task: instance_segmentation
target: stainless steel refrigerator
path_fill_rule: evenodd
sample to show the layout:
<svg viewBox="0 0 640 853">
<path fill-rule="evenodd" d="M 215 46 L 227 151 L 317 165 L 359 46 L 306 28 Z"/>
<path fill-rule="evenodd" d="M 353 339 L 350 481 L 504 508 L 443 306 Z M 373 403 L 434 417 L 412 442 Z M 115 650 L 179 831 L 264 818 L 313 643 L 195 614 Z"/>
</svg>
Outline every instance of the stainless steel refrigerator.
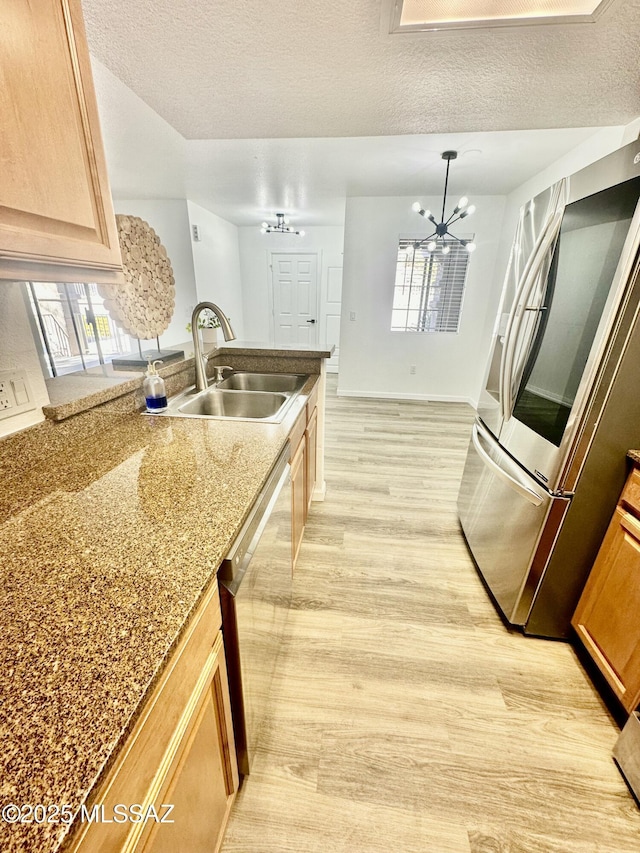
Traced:
<svg viewBox="0 0 640 853">
<path fill-rule="evenodd" d="M 547 189 L 521 209 L 482 392 L 457 502 L 462 529 L 477 566 L 495 602 L 508 622 L 536 636 L 563 638 L 569 635 L 570 619 L 624 483 L 627 449 L 640 446 L 640 258 L 640 141 L 627 146 Z"/>
</svg>

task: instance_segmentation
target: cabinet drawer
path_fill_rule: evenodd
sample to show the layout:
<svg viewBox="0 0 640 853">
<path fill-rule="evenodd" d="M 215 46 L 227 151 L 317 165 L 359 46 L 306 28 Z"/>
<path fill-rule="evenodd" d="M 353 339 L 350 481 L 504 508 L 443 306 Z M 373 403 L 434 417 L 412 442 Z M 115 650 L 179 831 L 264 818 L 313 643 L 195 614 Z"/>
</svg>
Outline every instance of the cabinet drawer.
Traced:
<svg viewBox="0 0 640 853">
<path fill-rule="evenodd" d="M 94 804 L 103 805 L 105 815 L 111 815 L 116 804 L 146 803 L 158 783 L 158 779 L 175 748 L 181 721 L 217 642 L 221 646 L 221 613 L 217 581 L 215 578 L 167 666 L 116 760 L 115 764 L 95 796 L 90 799 L 89 812 Z M 75 853 L 113 853 L 122 849 L 135 824 L 127 823 L 84 823 L 72 848 Z"/>
<path fill-rule="evenodd" d="M 638 517 L 640 517 L 640 471 L 634 469 L 630 475 L 621 496 L 621 503 Z"/>
<path fill-rule="evenodd" d="M 300 442 L 304 435 L 307 424 L 307 412 L 305 407 L 298 417 L 289 435 L 290 447 L 290 461 L 292 460 L 299 446 Z"/>
</svg>

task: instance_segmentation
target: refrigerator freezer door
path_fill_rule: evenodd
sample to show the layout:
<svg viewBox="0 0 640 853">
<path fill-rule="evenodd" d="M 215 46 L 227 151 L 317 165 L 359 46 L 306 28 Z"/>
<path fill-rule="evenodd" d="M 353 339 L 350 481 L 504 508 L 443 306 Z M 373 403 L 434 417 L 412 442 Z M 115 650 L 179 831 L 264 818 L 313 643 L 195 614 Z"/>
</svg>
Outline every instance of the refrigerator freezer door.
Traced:
<svg viewBox="0 0 640 853">
<path fill-rule="evenodd" d="M 568 502 L 554 497 L 516 463 L 501 447 L 480 421 L 475 421 L 458 500 L 459 517 L 466 538 L 479 570 L 509 623 L 524 625 L 558 527 Z M 555 530 L 546 529 L 548 519 Z"/>
</svg>

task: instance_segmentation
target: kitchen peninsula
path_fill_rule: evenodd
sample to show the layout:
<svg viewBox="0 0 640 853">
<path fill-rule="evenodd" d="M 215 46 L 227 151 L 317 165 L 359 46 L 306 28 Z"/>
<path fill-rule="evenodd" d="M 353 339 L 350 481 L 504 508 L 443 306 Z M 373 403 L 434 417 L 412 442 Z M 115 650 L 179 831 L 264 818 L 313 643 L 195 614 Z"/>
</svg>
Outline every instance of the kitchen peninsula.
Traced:
<svg viewBox="0 0 640 853">
<path fill-rule="evenodd" d="M 241 345 L 219 349 L 210 361 L 283 372 L 294 368 L 311 376 L 281 424 L 143 416 L 140 412 L 140 379 L 128 377 L 118 397 L 110 387 L 96 392 L 91 400 L 67 401 L 52 409 L 61 422 L 50 420 L 0 441 L 0 468 L 3 482 L 0 511 L 3 541 L 1 686 L 3 714 L 2 793 L 5 804 L 69 804 L 74 814 L 81 805 L 97 803 L 101 785 L 112 770 L 156 687 L 160 684 L 176 650 L 193 629 L 193 615 L 215 597 L 215 573 L 306 406 L 308 397 L 323 379 L 322 360 L 329 352 L 276 351 Z M 78 824 L 44 824 L 2 823 L 2 851 L 52 851 L 75 849 Z M 193 362 L 187 358 L 180 369 L 170 368 L 175 384 L 193 373 Z"/>
</svg>

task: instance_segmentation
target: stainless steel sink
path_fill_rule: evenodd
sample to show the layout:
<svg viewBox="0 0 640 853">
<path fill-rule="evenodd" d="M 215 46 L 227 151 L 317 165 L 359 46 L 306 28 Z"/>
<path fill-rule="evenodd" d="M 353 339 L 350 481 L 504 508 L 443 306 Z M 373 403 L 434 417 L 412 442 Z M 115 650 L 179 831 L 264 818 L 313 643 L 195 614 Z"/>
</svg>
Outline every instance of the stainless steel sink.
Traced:
<svg viewBox="0 0 640 853">
<path fill-rule="evenodd" d="M 272 423 L 280 423 L 308 378 L 306 375 L 239 372 L 233 374 L 225 380 L 200 392 L 193 386 L 170 400 L 167 410 L 153 414 L 159 416 L 217 419 L 231 419 Z"/>
<path fill-rule="evenodd" d="M 257 419 L 261 420 L 274 417 L 284 405 L 289 398 L 283 394 L 262 392 L 222 390 L 218 387 L 202 392 L 189 401 L 178 407 L 180 414 L 224 418 Z"/>
<path fill-rule="evenodd" d="M 245 391 L 290 393 L 300 390 L 307 379 L 306 375 L 243 372 L 239 371 L 233 373 L 225 379 L 217 384 L 217 389 L 229 389 Z"/>
</svg>

